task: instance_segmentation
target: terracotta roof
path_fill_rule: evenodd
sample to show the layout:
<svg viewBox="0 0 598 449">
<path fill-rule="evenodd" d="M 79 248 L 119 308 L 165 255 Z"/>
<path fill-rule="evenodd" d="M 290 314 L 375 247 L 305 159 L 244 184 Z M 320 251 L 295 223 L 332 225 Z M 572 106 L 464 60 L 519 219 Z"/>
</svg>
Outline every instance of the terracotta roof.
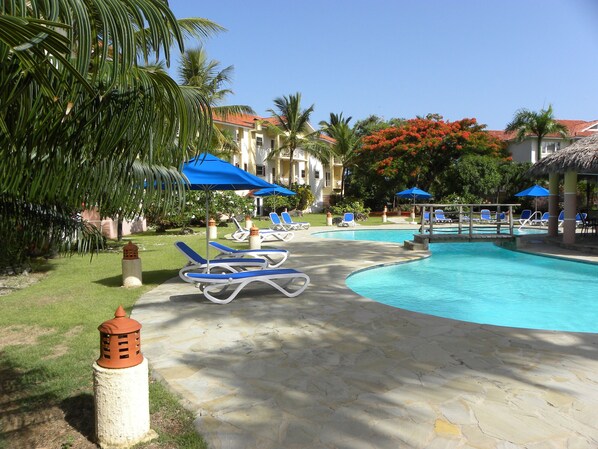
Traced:
<svg viewBox="0 0 598 449">
<path fill-rule="evenodd" d="M 250 128 L 255 128 L 255 121 L 267 122 L 274 125 L 278 124 L 277 118 L 273 117 L 263 117 L 255 115 L 249 114 L 239 114 L 229 115 L 225 118 L 213 112 L 213 120 L 219 123 L 228 124 Z"/>
<path fill-rule="evenodd" d="M 319 137 L 322 140 L 326 141 L 330 143 L 335 143 L 336 141 L 335 139 L 322 133 L 321 133 Z"/>
<path fill-rule="evenodd" d="M 246 114 L 241 114 L 229 115 L 225 118 L 221 117 L 214 113 L 212 117 L 215 122 L 228 124 L 240 126 L 244 127 L 253 128 L 256 120 L 261 120 L 261 117 L 256 115 Z"/>
<path fill-rule="evenodd" d="M 579 120 L 572 120 L 556 119 L 556 121 L 566 126 L 570 137 L 584 137 L 593 135 L 597 133 L 597 131 L 587 131 L 587 129 L 594 125 L 598 125 L 598 120 L 589 121 Z M 507 133 L 503 130 L 487 130 L 488 133 L 504 141 L 512 140 L 516 137 L 516 133 Z M 548 137 L 561 137 L 557 134 L 549 134 Z"/>
</svg>

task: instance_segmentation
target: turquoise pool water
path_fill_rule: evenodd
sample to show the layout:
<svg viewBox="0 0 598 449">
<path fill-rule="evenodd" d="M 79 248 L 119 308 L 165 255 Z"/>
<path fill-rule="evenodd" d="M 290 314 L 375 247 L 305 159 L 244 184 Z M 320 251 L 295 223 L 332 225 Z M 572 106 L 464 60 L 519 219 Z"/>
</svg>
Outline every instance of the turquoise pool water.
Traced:
<svg viewBox="0 0 598 449">
<path fill-rule="evenodd" d="M 577 332 L 598 332 L 598 265 L 573 262 L 521 253 L 501 248 L 491 243 L 432 244 L 432 257 L 412 262 L 360 271 L 351 275 L 347 280 L 347 285 L 358 294 L 388 305 L 421 313 L 477 323 L 514 327 Z M 398 242 L 398 235 L 391 240 L 385 240 L 388 230 L 380 231 L 350 231 L 358 239 Z M 409 239 L 413 231 L 398 231 L 404 233 Z"/>
<path fill-rule="evenodd" d="M 408 230 L 384 229 L 376 230 L 353 230 L 329 231 L 314 233 L 313 235 L 318 237 L 327 238 L 347 240 L 355 240 L 378 241 L 398 243 L 413 239 L 413 234 L 418 232 L 416 229 Z M 534 229 L 515 229 L 514 232 L 517 235 L 546 233 L 546 230 Z M 448 232 L 446 228 L 442 231 Z M 508 233 L 508 229 L 503 231 Z"/>
</svg>

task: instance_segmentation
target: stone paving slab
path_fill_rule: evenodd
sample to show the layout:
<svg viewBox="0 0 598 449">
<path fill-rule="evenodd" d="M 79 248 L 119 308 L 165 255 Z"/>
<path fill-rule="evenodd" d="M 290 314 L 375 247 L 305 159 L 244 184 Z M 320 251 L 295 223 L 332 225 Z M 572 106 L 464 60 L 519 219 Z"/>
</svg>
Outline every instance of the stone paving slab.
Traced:
<svg viewBox="0 0 598 449">
<path fill-rule="evenodd" d="M 351 242 L 313 238 L 308 231 L 296 233 L 295 240 L 284 244 L 292 253 L 287 266 L 301 269 L 311 277 L 311 286 L 298 298 L 287 298 L 270 289 L 247 288 L 229 305 L 216 305 L 204 299 L 193 286 L 175 278 L 144 295 L 136 304 L 132 316 L 142 323 L 142 350 L 155 374 L 184 399 L 186 406 L 197 415 L 196 427 L 213 449 L 277 449 L 492 448 L 503 449 L 598 448 L 598 334 L 553 332 L 499 327 L 455 321 L 393 308 L 356 295 L 344 285 L 349 273 L 375 264 L 394 263 L 426 254 L 404 251 L 399 245 L 370 242 Z"/>
</svg>

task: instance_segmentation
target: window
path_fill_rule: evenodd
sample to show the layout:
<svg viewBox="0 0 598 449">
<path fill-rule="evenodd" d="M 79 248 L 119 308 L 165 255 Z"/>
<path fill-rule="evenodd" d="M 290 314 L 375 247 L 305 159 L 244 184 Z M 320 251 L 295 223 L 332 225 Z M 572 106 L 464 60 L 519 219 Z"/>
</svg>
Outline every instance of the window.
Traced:
<svg viewBox="0 0 598 449">
<path fill-rule="evenodd" d="M 271 171 L 272 175 L 273 180 L 274 179 L 276 174 L 275 166 L 274 168 L 273 166 Z"/>
<path fill-rule="evenodd" d="M 560 143 L 558 142 L 554 142 L 550 143 L 543 143 L 542 148 L 542 152 L 543 154 L 552 153 L 559 150 L 560 148 Z"/>
<path fill-rule="evenodd" d="M 244 170 L 247 171 L 248 169 L 248 164 L 246 163 L 244 163 Z"/>
<path fill-rule="evenodd" d="M 304 168 L 302 171 L 301 169 L 301 178 L 305 178 L 306 174 L 306 172 Z"/>
<path fill-rule="evenodd" d="M 256 136 L 256 146 L 258 147 L 262 147 L 263 143 L 263 138 L 258 136 L 257 138 Z"/>
<path fill-rule="evenodd" d="M 271 139 L 270 142 L 270 149 L 273 150 L 275 146 L 275 143 L 273 139 Z"/>
<path fill-rule="evenodd" d="M 266 171 L 264 165 L 256 165 L 256 175 L 259 176 L 265 176 Z"/>
<path fill-rule="evenodd" d="M 314 173 L 314 177 L 315 179 L 319 179 L 320 177 L 320 172 L 317 170 L 315 170 Z"/>
<path fill-rule="evenodd" d="M 328 187 L 331 185 L 331 173 L 329 172 L 325 172 L 325 186 Z"/>
</svg>

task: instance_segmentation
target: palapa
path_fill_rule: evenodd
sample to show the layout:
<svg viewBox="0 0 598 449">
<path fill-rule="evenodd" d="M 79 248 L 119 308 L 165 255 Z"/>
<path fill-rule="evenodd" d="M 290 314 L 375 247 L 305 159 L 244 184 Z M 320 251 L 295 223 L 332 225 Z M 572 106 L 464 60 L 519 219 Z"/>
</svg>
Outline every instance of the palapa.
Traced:
<svg viewBox="0 0 598 449">
<path fill-rule="evenodd" d="M 583 138 L 577 141 L 571 145 L 547 156 L 534 164 L 530 169 L 528 173 L 535 177 L 552 173 L 564 173 L 568 171 L 575 171 L 579 173 L 598 173 L 598 134 Z"/>
</svg>

